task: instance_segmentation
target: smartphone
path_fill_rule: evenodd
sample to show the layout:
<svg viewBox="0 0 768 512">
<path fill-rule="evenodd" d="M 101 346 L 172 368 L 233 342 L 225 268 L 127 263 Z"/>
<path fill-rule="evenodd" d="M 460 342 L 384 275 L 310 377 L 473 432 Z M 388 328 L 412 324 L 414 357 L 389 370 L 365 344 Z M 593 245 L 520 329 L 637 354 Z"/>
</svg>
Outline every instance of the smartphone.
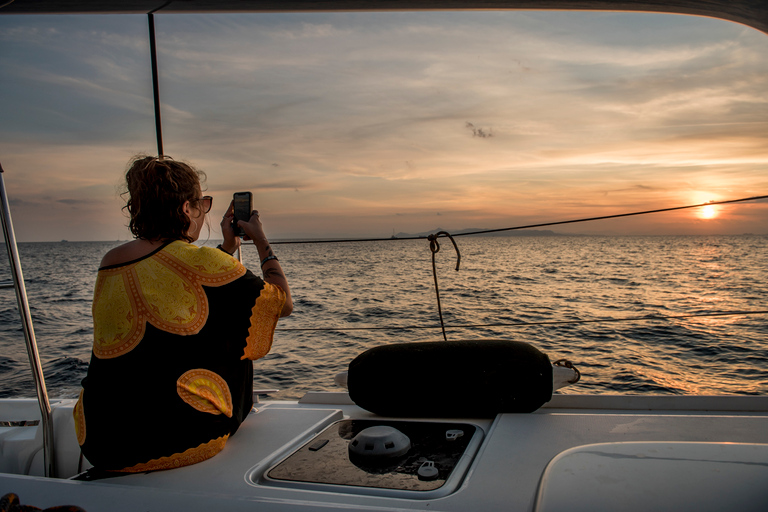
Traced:
<svg viewBox="0 0 768 512">
<path fill-rule="evenodd" d="M 250 218 L 253 210 L 252 197 L 252 192 L 238 192 L 233 195 L 234 213 L 233 228 L 235 232 L 236 236 L 243 237 L 246 233 L 237 225 L 237 221 L 241 220 L 248 221 Z"/>
</svg>

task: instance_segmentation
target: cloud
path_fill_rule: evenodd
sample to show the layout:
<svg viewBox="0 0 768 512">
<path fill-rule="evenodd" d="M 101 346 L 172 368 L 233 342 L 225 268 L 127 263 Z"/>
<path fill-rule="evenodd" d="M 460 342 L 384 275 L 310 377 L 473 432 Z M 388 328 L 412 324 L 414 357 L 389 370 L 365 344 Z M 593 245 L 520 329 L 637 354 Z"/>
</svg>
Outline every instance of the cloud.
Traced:
<svg viewBox="0 0 768 512">
<path fill-rule="evenodd" d="M 569 13 L 477 12 L 469 13 L 419 13 L 157 16 L 165 152 L 205 169 L 216 206 L 226 204 L 234 190 L 253 190 L 260 206 L 282 230 L 296 232 L 289 224 L 312 218 L 313 233 L 342 234 L 377 226 L 390 233 L 395 219 L 398 231 L 422 232 L 438 211 L 453 226 L 544 220 L 683 203 L 698 192 L 720 198 L 768 190 L 766 136 L 768 69 L 766 36 L 727 22 L 678 16 Z M 3 163 L 37 173 L 12 178 L 18 200 L 38 204 L 46 194 L 60 209 L 77 202 L 97 213 L 99 222 L 125 228 L 114 189 L 131 154 L 155 150 L 145 17 L 0 17 L 1 70 L 0 97 L 6 122 L 0 130 Z M 97 223 L 84 217 L 71 223 Z"/>
<path fill-rule="evenodd" d="M 283 181 L 281 182 L 265 182 L 260 184 L 259 187 L 262 189 L 287 190 L 297 191 L 301 188 L 303 188 L 306 182 L 302 181 L 295 182 L 287 181 Z"/>
<path fill-rule="evenodd" d="M 475 127 L 474 123 L 466 122 L 465 127 L 473 133 L 473 137 L 486 138 L 493 137 L 493 133 L 491 129 L 479 128 Z"/>
</svg>

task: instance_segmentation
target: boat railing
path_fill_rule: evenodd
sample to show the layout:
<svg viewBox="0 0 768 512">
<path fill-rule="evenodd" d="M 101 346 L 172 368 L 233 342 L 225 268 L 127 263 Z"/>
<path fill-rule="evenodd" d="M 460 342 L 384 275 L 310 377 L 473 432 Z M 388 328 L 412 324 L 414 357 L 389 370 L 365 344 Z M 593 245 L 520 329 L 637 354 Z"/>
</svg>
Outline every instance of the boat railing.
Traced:
<svg viewBox="0 0 768 512">
<path fill-rule="evenodd" d="M 37 397 L 41 412 L 43 432 L 43 446 L 45 477 L 55 477 L 54 443 L 52 411 L 48 396 L 34 332 L 23 276 L 4 180 L 4 170 L 0 164 L 0 213 L 6 248 L 8 252 L 13 279 L 12 283 L 0 283 L 0 287 L 5 288 L 13 286 L 16 292 L 16 296 L 32 372 L 36 387 Z"/>
</svg>

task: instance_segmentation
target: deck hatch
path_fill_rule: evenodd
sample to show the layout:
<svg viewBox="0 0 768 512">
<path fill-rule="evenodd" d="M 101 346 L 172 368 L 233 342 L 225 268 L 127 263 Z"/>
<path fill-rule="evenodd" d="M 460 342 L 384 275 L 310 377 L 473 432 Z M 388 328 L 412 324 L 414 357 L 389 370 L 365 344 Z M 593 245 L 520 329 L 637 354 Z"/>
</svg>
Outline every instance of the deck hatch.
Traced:
<svg viewBox="0 0 768 512">
<path fill-rule="evenodd" d="M 450 494 L 460 483 L 482 440 L 483 431 L 473 424 L 420 421 L 343 420 L 331 425 L 315 437 L 268 470 L 265 476 L 266 483 L 276 485 L 367 494 L 400 495 L 404 491 L 412 498 L 431 498 Z M 388 427 L 396 429 L 410 439 L 410 448 L 405 454 L 391 458 L 373 457 L 369 459 L 359 456 L 350 449 L 350 443 L 363 431 L 374 427 Z"/>
</svg>

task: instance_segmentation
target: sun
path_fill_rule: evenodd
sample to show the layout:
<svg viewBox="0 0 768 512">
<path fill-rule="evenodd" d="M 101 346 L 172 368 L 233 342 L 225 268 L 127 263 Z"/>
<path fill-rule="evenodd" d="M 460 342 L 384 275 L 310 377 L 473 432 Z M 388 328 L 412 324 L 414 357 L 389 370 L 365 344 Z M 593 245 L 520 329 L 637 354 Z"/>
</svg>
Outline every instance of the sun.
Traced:
<svg viewBox="0 0 768 512">
<path fill-rule="evenodd" d="M 707 205 L 702 207 L 699 213 L 700 218 L 705 219 L 712 219 L 717 217 L 718 212 L 716 206 L 712 205 Z"/>
</svg>

